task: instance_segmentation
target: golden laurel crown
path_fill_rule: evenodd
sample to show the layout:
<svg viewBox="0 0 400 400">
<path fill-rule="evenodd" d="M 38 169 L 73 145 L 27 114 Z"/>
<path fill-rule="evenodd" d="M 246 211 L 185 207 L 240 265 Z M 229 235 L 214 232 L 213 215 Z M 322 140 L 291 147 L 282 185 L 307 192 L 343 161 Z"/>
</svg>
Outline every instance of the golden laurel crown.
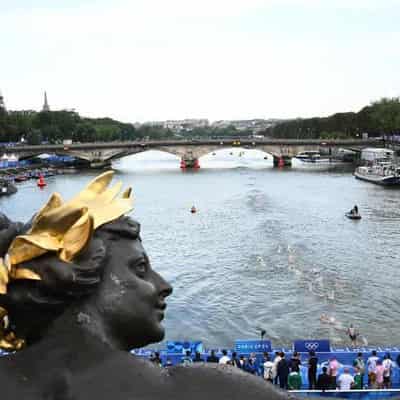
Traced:
<svg viewBox="0 0 400 400">
<path fill-rule="evenodd" d="M 21 263 L 31 260 L 48 252 L 55 252 L 62 261 L 69 262 L 83 249 L 90 240 L 94 231 L 103 224 L 110 222 L 129 212 L 133 209 L 133 200 L 130 187 L 119 196 L 122 186 L 122 182 L 118 182 L 108 189 L 114 174 L 112 170 L 98 176 L 87 185 L 85 189 L 71 200 L 64 203 L 59 193 L 53 193 L 45 206 L 37 213 L 33 221 L 31 229 L 24 235 L 17 236 L 11 244 L 5 257 L 0 259 L 0 294 L 7 294 L 7 284 L 14 279 L 42 280 L 38 274 L 26 268 L 18 267 Z"/>
</svg>

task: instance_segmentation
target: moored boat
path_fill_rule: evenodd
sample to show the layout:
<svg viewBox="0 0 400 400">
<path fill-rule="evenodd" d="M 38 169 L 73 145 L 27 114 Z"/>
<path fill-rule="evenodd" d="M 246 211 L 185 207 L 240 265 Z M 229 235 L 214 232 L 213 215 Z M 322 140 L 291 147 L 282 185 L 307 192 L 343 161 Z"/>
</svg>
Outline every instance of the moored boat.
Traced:
<svg viewBox="0 0 400 400">
<path fill-rule="evenodd" d="M 329 156 L 321 155 L 320 152 L 316 151 L 305 151 L 296 155 L 294 158 L 302 163 L 302 164 L 311 165 L 317 164 L 320 165 L 339 163 L 341 161 Z"/>
<path fill-rule="evenodd" d="M 29 179 L 27 175 L 25 174 L 20 174 L 14 177 L 14 179 L 15 182 L 24 182 L 28 180 Z"/>
<path fill-rule="evenodd" d="M 4 179 L 0 179 L 0 196 L 9 195 L 13 194 L 17 192 L 17 188 L 14 184 L 9 181 Z"/>
<path fill-rule="evenodd" d="M 370 166 L 361 166 L 356 169 L 353 175 L 358 179 L 370 182 L 376 184 L 386 186 L 400 186 L 400 166 L 387 161 L 377 162 Z"/>
</svg>

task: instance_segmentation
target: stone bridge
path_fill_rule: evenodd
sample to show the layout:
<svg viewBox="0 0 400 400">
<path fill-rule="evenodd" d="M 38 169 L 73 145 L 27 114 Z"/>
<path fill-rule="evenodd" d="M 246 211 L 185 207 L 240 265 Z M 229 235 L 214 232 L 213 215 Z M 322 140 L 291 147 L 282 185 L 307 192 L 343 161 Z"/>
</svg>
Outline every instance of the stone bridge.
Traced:
<svg viewBox="0 0 400 400">
<path fill-rule="evenodd" d="M 1 153 L 14 154 L 21 160 L 36 157 L 42 154 L 48 153 L 71 156 L 86 161 L 91 168 L 100 168 L 109 166 L 113 160 L 150 150 L 160 150 L 178 156 L 187 167 L 191 167 L 197 164 L 200 157 L 219 150 L 229 148 L 257 149 L 274 156 L 274 160 L 283 159 L 289 162 L 292 157 L 301 152 L 313 150 L 320 151 L 334 155 L 340 147 L 358 152 L 367 147 L 384 147 L 384 142 L 371 139 L 324 140 L 312 139 L 308 140 L 300 139 L 228 139 L 188 140 L 133 141 L 98 143 L 83 143 L 56 145 L 17 146 L 0 148 Z"/>
</svg>

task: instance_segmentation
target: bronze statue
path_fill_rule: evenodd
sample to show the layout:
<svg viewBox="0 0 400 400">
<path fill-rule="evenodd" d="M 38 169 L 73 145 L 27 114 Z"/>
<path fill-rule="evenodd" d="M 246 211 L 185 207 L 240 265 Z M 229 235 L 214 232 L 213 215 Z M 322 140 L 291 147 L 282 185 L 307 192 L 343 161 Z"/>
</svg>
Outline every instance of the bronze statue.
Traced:
<svg viewBox="0 0 400 400">
<path fill-rule="evenodd" d="M 171 286 L 153 270 L 140 238 L 140 225 L 125 215 L 133 207 L 129 190 L 117 198 L 120 186 L 106 189 L 112 178 L 112 172 L 108 172 L 95 179 L 83 192 L 66 204 L 58 195 L 53 195 L 46 206 L 26 225 L 12 222 L 3 214 L 0 218 L 0 315 L 7 313 L 8 325 L 3 327 L 0 345 L 16 352 L 0 358 L 0 387 L 2 399 L 63 399 L 67 400 L 90 399 L 229 399 L 269 399 L 288 398 L 287 394 L 278 391 L 261 379 L 245 373 L 234 367 L 222 365 L 207 365 L 179 366 L 163 369 L 144 359 L 131 355 L 128 350 L 160 341 L 164 336 L 163 320 L 166 308 L 166 299 L 172 292 Z"/>
</svg>

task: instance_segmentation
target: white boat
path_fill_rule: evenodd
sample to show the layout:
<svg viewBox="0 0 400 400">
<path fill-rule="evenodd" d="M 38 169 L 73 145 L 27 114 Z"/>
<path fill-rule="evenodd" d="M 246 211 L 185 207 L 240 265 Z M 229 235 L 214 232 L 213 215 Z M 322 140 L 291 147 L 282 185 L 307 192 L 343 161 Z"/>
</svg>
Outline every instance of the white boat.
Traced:
<svg viewBox="0 0 400 400">
<path fill-rule="evenodd" d="M 353 175 L 358 179 L 385 186 L 400 186 L 400 166 L 392 163 L 392 162 L 385 160 L 383 161 L 378 161 L 370 166 L 361 166 L 356 169 Z"/>
<path fill-rule="evenodd" d="M 321 156 L 321 154 L 317 151 L 303 151 L 305 152 L 300 153 L 295 156 L 295 159 L 301 161 L 301 163 L 308 164 L 331 164 L 341 162 L 337 160 L 336 160 L 329 156 Z"/>
</svg>

